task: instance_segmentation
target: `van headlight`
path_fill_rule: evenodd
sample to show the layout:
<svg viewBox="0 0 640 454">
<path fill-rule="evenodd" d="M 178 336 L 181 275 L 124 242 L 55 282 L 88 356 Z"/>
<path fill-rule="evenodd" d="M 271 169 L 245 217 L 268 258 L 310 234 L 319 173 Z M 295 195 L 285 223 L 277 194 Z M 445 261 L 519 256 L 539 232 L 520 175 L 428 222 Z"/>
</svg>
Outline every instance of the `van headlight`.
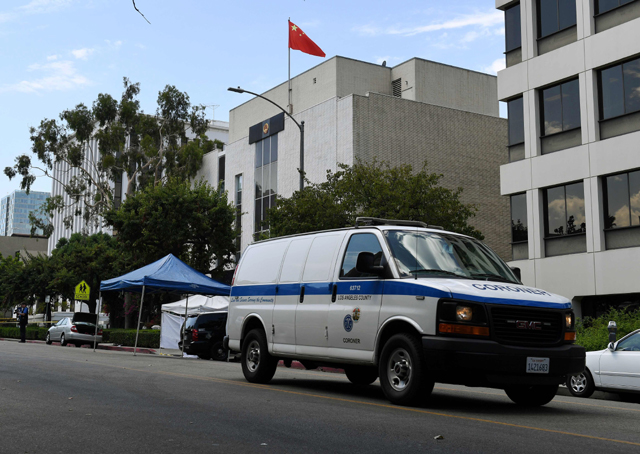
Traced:
<svg viewBox="0 0 640 454">
<path fill-rule="evenodd" d="M 473 318 L 473 309 L 471 306 L 463 305 L 457 305 L 456 308 L 456 320 L 461 321 L 465 321 L 470 322 Z"/>
<path fill-rule="evenodd" d="M 569 312 L 565 314 L 565 324 L 566 330 L 570 331 L 574 330 L 575 322 L 575 317 L 573 312 Z"/>
<path fill-rule="evenodd" d="M 470 336 L 481 336 L 486 337 L 490 336 L 490 331 L 485 308 L 483 304 L 452 301 L 440 301 L 438 309 L 438 331 L 440 334 Z"/>
</svg>

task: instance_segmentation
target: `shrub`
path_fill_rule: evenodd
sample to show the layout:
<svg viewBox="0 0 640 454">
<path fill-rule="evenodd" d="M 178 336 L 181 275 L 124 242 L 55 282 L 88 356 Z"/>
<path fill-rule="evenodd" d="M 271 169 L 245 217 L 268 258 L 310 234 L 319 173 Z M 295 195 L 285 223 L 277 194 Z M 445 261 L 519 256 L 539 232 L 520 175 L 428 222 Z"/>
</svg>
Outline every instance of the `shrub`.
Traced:
<svg viewBox="0 0 640 454">
<path fill-rule="evenodd" d="M 578 319 L 576 324 L 577 338 L 576 343 L 584 347 L 588 351 L 601 350 L 607 348 L 608 342 L 608 332 L 607 328 L 609 321 L 615 321 L 617 325 L 617 338 L 619 339 L 631 332 L 640 328 L 640 310 L 629 312 L 613 309 L 597 318 L 586 317 L 583 319 Z"/>
<path fill-rule="evenodd" d="M 103 331 L 103 342 L 107 342 L 124 346 L 129 346 L 133 347 L 135 345 L 136 333 L 136 329 L 112 329 Z M 159 348 L 160 342 L 160 330 L 140 330 L 138 340 L 138 347 L 153 348 Z"/>
<path fill-rule="evenodd" d="M 48 328 L 44 327 L 29 327 L 28 325 L 26 332 L 26 339 L 31 340 L 45 340 Z M 0 327 L 0 338 L 9 338 L 20 339 L 20 331 L 19 327 L 14 326 L 12 327 L 8 327 Z"/>
</svg>

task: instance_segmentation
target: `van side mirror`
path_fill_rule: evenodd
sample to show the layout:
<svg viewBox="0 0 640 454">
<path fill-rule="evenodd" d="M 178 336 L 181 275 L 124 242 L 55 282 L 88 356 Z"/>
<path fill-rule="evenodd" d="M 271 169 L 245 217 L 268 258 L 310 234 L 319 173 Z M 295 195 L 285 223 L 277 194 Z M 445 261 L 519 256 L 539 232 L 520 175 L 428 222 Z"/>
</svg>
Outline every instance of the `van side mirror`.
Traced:
<svg viewBox="0 0 640 454">
<path fill-rule="evenodd" d="M 521 271 L 519 267 L 510 267 L 511 270 L 514 274 L 518 280 L 519 281 L 521 282 Z"/>
<path fill-rule="evenodd" d="M 361 273 L 372 274 L 380 276 L 384 273 L 384 266 L 380 265 L 374 265 L 375 261 L 375 255 L 370 252 L 360 252 L 358 255 L 356 265 L 356 271 Z"/>
</svg>

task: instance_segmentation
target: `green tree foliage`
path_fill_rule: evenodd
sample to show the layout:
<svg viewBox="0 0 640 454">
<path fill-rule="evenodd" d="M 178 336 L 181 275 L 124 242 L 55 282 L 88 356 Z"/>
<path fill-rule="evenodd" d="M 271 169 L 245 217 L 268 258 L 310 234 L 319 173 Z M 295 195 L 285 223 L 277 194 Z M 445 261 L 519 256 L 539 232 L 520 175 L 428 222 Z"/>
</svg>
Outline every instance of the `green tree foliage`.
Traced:
<svg viewBox="0 0 640 454">
<path fill-rule="evenodd" d="M 90 299 L 84 302 L 88 305 L 89 311 L 95 313 L 99 290 L 100 282 L 123 274 L 131 269 L 129 257 L 126 250 L 122 250 L 116 238 L 104 233 L 98 233 L 90 236 L 74 233 L 69 239 L 61 238 L 52 253 L 51 259 L 53 270 L 49 286 L 50 294 L 60 295 L 63 299 L 73 301 L 75 294 L 75 288 L 83 279 L 90 287 Z"/>
<path fill-rule="evenodd" d="M 337 172 L 327 171 L 327 181 L 317 184 L 307 181 L 307 186 L 301 191 L 297 191 L 288 199 L 278 199 L 275 208 L 270 209 L 268 226 L 272 237 L 336 228 L 354 225 L 356 217 L 361 216 L 422 221 L 432 225 L 438 225 L 450 230 L 483 239 L 483 235 L 467 222 L 475 215 L 476 207 L 460 202 L 461 189 L 451 190 L 439 186 L 442 175 L 427 172 L 426 162 L 420 172 L 414 173 L 410 165 L 391 167 L 387 162 L 374 161 L 370 163 L 357 162 L 352 166 L 341 164 Z"/>
<path fill-rule="evenodd" d="M 70 203 L 66 204 L 62 195 L 50 197 L 42 209 L 48 219 L 56 212 L 65 212 L 64 222 L 67 229 L 71 226 L 74 216 L 82 216 L 87 224 L 97 226 L 103 214 L 114 207 L 113 182 L 120 182 L 125 172 L 128 179 L 124 186 L 128 195 L 150 183 L 161 184 L 168 177 L 193 178 L 200 167 L 203 155 L 221 144 L 206 138 L 207 122 L 203 106 L 192 106 L 188 95 L 169 84 L 158 94 L 156 115 L 144 114 L 137 98 L 141 86 L 124 78 L 124 90 L 119 100 L 108 94 L 99 94 L 91 107 L 81 104 L 60 114 L 59 119 L 43 119 L 39 126 L 30 128 L 33 157 L 27 154 L 17 156 L 14 167 L 6 167 L 4 172 L 10 179 L 19 176 L 21 189 L 29 191 L 38 172 L 53 179 L 57 179 L 56 168 L 77 175 L 62 185 Z M 32 234 L 41 227 L 48 237 L 54 227 L 31 216 Z M 195 136 L 195 140 L 187 140 L 187 134 Z"/>
<path fill-rule="evenodd" d="M 640 329 L 640 310 L 628 312 L 623 310 L 610 309 L 608 312 L 596 318 L 587 317 L 583 319 L 578 319 L 576 325 L 577 336 L 576 343 L 583 346 L 588 351 L 595 351 L 605 349 L 608 344 L 608 325 L 609 321 L 615 321 L 617 325 L 617 338 L 619 339 L 631 332 Z"/>
<path fill-rule="evenodd" d="M 9 256 L 3 257 L 0 253 L 0 310 L 8 310 L 23 301 L 27 301 L 28 295 L 25 279 L 24 262 L 17 256 Z"/>
<path fill-rule="evenodd" d="M 118 210 L 113 210 L 106 214 L 105 220 L 117 233 L 117 237 L 123 248 L 132 255 L 135 267 L 146 265 L 171 253 L 199 271 L 220 278 L 225 266 L 233 260 L 236 232 L 232 226 L 235 216 L 235 208 L 228 202 L 226 192 L 217 191 L 202 181 L 193 184 L 173 178 L 162 185 L 150 186 L 128 198 Z"/>
</svg>

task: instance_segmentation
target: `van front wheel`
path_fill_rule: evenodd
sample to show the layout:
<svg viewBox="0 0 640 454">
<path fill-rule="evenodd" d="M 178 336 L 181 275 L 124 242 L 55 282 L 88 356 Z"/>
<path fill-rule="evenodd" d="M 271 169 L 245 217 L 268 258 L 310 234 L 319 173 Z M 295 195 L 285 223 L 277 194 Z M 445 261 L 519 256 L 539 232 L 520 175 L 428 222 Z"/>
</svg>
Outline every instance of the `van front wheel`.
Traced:
<svg viewBox="0 0 640 454">
<path fill-rule="evenodd" d="M 244 376 L 250 382 L 264 384 L 269 382 L 274 376 L 277 366 L 278 360 L 269 354 L 267 340 L 264 331 L 256 329 L 249 332 L 245 338 L 242 347 L 241 363 Z"/>
<path fill-rule="evenodd" d="M 433 380 L 428 376 L 422 348 L 418 339 L 414 336 L 406 334 L 396 334 L 390 338 L 384 346 L 379 361 L 379 378 L 384 393 L 388 400 L 397 405 L 419 405 L 432 391 L 434 384 Z"/>
</svg>

